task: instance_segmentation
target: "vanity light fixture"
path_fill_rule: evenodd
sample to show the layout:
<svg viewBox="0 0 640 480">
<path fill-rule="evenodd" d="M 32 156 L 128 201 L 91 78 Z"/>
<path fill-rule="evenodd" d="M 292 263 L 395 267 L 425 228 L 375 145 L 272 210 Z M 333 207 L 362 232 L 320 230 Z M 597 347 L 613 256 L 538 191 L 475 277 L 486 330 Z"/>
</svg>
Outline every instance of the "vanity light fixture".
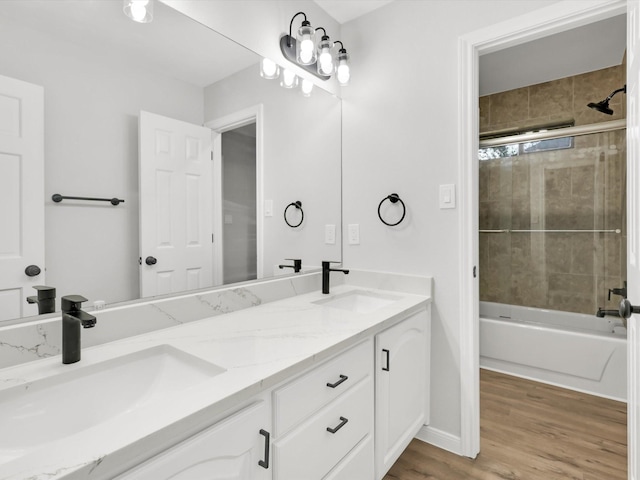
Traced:
<svg viewBox="0 0 640 480">
<path fill-rule="evenodd" d="M 123 10 L 126 15 L 133 20 L 139 23 L 150 23 L 153 19 L 153 0 L 124 0 Z"/>
<path fill-rule="evenodd" d="M 346 86 L 350 81 L 349 56 L 341 41 L 332 42 L 324 27 L 313 29 L 304 12 L 298 12 L 292 17 L 288 34 L 281 36 L 280 41 L 280 48 L 285 58 L 310 73 L 323 80 L 328 80 L 335 73 L 340 86 Z M 303 15 L 304 19 L 295 38 L 292 33 L 293 23 L 297 15 Z M 322 30 L 323 34 L 316 43 L 316 34 L 317 30 Z M 339 43 L 341 48 L 335 53 L 334 45 Z"/>
</svg>

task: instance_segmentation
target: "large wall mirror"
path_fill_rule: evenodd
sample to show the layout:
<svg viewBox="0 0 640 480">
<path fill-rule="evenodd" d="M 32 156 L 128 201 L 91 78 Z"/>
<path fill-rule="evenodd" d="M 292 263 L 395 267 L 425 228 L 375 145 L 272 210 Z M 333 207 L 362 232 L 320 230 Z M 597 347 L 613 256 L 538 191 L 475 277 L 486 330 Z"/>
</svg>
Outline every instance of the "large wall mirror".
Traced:
<svg viewBox="0 0 640 480">
<path fill-rule="evenodd" d="M 107 305 L 147 297 L 292 273 L 293 269 L 279 269 L 293 258 L 302 259 L 304 270 L 320 266 L 322 260 L 341 260 L 341 100 L 316 87 L 309 98 L 258 75 L 260 56 L 157 1 L 152 23 L 137 24 L 123 14 L 121 0 L 3 0 L 0 5 L 0 77 L 6 81 L 15 79 L 42 87 L 44 94 L 44 225 L 33 225 L 29 234 L 16 230 L 30 223 L 30 218 L 19 218 L 25 201 L 24 186 L 13 187 L 14 205 L 0 210 L 0 220 L 18 233 L 0 235 L 0 260 L 12 254 L 1 242 L 9 238 L 44 236 L 44 262 L 41 274 L 29 277 L 0 285 L 0 302 L 19 290 L 19 306 L 5 302 L 0 311 L 0 321 L 38 314 L 37 306 L 25 302 L 37 284 L 56 287 L 58 297 L 75 293 L 88 298 L 87 306 L 102 299 Z M 140 164 L 144 151 L 156 158 L 178 149 L 189 158 L 204 145 L 207 150 L 202 179 L 189 170 L 176 180 L 160 162 L 149 171 Z M 180 243 L 205 251 L 206 265 L 169 266 Z M 124 203 L 73 200 L 53 201 L 52 195 L 124 199 Z M 3 166 L 3 144 L 0 138 L 0 172 L 14 172 L 16 180 L 4 180 L 5 187 L 18 182 L 21 168 Z M 13 117 L 1 111 L 9 104 L 0 97 L 0 136 Z M 205 130 L 202 144 L 194 142 L 189 125 Z M 184 129 L 186 146 L 170 135 Z M 173 271 L 182 267 L 187 273 L 174 276 Z M 23 269 L 33 262 L 23 257 Z"/>
</svg>

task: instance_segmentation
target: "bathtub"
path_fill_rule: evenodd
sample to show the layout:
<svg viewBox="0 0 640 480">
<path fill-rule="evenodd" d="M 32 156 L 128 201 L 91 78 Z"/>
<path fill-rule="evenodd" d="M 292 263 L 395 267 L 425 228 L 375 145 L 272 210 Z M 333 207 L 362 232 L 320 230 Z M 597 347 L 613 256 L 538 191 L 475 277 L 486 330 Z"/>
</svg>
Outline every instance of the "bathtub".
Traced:
<svg viewBox="0 0 640 480">
<path fill-rule="evenodd" d="M 480 302 L 480 367 L 603 397 L 626 402 L 627 394 L 626 382 L 627 360 L 626 331 L 620 318 L 612 317 L 598 318 L 594 315 L 587 315 L 484 302 Z"/>
</svg>

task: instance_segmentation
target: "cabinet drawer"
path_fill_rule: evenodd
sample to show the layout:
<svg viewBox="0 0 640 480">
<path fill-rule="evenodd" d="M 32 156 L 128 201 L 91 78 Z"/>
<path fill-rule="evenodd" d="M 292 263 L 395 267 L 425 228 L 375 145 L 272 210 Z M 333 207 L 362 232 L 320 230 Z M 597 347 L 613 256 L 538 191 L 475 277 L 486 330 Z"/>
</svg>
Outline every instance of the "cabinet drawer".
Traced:
<svg viewBox="0 0 640 480">
<path fill-rule="evenodd" d="M 373 435 L 368 435 L 350 452 L 347 457 L 342 460 L 323 480 L 372 480 L 374 477 L 374 456 Z"/>
<path fill-rule="evenodd" d="M 274 426 L 276 437 L 281 435 L 355 385 L 373 371 L 373 344 L 370 339 L 311 371 L 300 378 L 275 391 L 273 396 L 275 413 Z M 335 385 L 334 389 L 326 384 Z"/>
<path fill-rule="evenodd" d="M 370 376 L 353 387 L 282 439 L 274 443 L 274 468 L 275 480 L 320 480 L 332 469 L 366 436 L 373 433 L 373 378 Z M 335 429 L 342 425 L 335 433 L 328 432 L 328 428 Z"/>
</svg>

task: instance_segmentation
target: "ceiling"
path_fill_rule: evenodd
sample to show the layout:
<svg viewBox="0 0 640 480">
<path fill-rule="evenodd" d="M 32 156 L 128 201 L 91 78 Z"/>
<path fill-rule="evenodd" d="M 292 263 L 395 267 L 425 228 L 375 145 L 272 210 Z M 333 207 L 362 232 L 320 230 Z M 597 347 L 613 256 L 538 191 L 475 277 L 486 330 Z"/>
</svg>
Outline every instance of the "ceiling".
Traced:
<svg viewBox="0 0 640 480">
<path fill-rule="evenodd" d="M 342 24 L 366 14 L 383 6 L 394 0 L 314 0 L 317 4 L 339 23 Z"/>
<path fill-rule="evenodd" d="M 619 65 L 622 63 L 626 47 L 626 15 L 620 15 L 503 50 L 481 56 L 479 64 L 480 96 L 501 92 Z"/>
</svg>

